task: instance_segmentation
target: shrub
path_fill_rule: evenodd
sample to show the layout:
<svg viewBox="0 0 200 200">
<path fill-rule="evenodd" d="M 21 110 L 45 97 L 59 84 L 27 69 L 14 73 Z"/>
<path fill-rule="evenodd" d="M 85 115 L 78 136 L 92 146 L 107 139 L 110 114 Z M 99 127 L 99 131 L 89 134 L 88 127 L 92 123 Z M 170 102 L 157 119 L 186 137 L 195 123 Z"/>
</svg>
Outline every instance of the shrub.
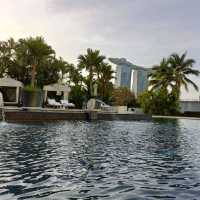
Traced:
<svg viewBox="0 0 200 200">
<path fill-rule="evenodd" d="M 164 115 L 175 114 L 179 112 L 179 104 L 178 100 L 177 95 L 176 95 L 172 93 L 168 93 L 168 91 L 166 90 L 159 90 L 155 92 L 147 91 L 143 92 L 140 96 L 139 94 L 138 101 L 139 103 L 144 112 L 150 114 L 159 114 Z"/>
<path fill-rule="evenodd" d="M 82 88 L 81 86 L 77 85 L 72 87 L 71 86 L 71 91 L 69 95 L 69 100 L 75 104 L 76 108 L 81 108 L 83 107 L 83 103 L 85 99 L 85 95 L 86 93 Z"/>
<path fill-rule="evenodd" d="M 37 92 L 42 91 L 40 88 L 34 87 L 31 85 L 26 85 L 23 89 L 24 91 L 31 92 Z"/>
</svg>

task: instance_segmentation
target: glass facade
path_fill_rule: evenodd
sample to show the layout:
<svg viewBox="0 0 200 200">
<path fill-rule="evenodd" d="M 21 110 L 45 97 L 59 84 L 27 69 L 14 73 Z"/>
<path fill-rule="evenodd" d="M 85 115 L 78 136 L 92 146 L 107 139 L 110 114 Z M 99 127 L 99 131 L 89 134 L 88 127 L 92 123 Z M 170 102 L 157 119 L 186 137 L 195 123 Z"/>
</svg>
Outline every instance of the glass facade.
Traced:
<svg viewBox="0 0 200 200">
<path fill-rule="evenodd" d="M 115 83 L 117 87 L 127 87 L 132 91 L 134 92 L 136 96 L 142 92 L 147 89 L 148 85 L 148 74 L 151 69 L 138 66 L 135 65 L 129 62 L 124 58 L 110 58 L 109 60 L 117 66 L 116 69 L 116 78 Z"/>
<path fill-rule="evenodd" d="M 117 76 L 119 79 L 117 83 L 118 86 L 123 87 L 127 87 L 131 89 L 136 95 L 136 96 L 140 93 L 142 92 L 147 88 L 148 84 L 148 72 L 147 70 L 139 69 L 141 70 L 136 70 L 129 66 L 124 64 L 125 65 L 118 65 L 117 68 Z"/>
<path fill-rule="evenodd" d="M 131 80 L 132 72 L 132 68 L 126 65 L 121 65 L 121 81 L 120 86 L 125 87 L 126 87 L 130 88 L 131 86 Z"/>
<path fill-rule="evenodd" d="M 142 92 L 147 88 L 148 84 L 148 80 L 147 75 L 148 77 L 148 72 L 144 70 L 138 70 L 138 75 L 137 73 L 138 78 L 137 83 L 137 94 L 141 93 Z"/>
</svg>

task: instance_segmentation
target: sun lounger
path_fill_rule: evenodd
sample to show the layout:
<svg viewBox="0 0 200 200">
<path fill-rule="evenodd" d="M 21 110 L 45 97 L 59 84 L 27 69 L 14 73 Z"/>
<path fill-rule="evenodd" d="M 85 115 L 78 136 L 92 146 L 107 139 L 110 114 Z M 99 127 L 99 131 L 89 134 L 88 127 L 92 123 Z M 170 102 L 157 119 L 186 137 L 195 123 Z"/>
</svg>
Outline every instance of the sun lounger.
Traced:
<svg viewBox="0 0 200 200">
<path fill-rule="evenodd" d="M 62 106 L 66 108 L 74 108 L 76 106 L 72 103 L 69 103 L 68 100 L 62 100 L 60 101 Z"/>
<path fill-rule="evenodd" d="M 55 99 L 49 99 L 47 100 L 48 104 L 46 105 L 53 107 L 59 107 L 57 108 L 62 107 L 62 103 L 61 105 L 60 103 L 55 101 Z"/>
</svg>

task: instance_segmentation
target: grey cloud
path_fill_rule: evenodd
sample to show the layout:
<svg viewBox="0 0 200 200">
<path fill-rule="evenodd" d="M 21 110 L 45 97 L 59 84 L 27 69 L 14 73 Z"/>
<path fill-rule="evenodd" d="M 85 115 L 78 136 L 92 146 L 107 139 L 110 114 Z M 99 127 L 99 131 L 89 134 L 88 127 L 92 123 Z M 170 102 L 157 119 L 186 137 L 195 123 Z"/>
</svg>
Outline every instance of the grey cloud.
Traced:
<svg viewBox="0 0 200 200">
<path fill-rule="evenodd" d="M 72 0 L 22 0 L 18 1 L 6 0 L 8 1 L 0 0 L 0 3 L 6 5 L 6 11 L 0 14 L 0 36 L 10 34 L 8 37 L 14 34 L 18 37 L 24 37 L 24 35 L 44 35 L 47 41 L 51 43 L 60 55 L 71 61 L 75 61 L 79 53 L 84 53 L 85 49 L 89 47 L 99 49 L 108 57 L 125 57 L 139 65 L 143 65 L 150 66 L 159 62 L 165 56 L 167 56 L 174 52 L 182 53 L 187 50 L 189 56 L 194 58 L 198 62 L 195 66 L 200 68 L 200 42 L 199 38 L 200 32 L 200 28 L 199 24 L 200 14 L 199 10 L 200 4 L 199 0 L 123 0 Z"/>
</svg>

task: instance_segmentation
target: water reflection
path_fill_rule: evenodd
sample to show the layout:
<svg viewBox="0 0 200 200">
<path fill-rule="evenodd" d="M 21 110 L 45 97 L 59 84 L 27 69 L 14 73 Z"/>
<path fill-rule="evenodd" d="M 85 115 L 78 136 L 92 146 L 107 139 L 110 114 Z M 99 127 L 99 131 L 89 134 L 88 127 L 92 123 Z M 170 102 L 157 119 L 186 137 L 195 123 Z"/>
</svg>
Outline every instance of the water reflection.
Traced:
<svg viewBox="0 0 200 200">
<path fill-rule="evenodd" d="M 151 179 L 152 183 L 151 185 L 142 186 L 144 194 L 148 190 L 150 190 L 152 194 L 148 197 L 159 198 L 164 198 L 168 199 L 181 196 L 183 198 L 187 193 L 184 189 L 191 189 L 195 193 L 199 195 L 199 192 L 195 190 L 200 185 L 199 180 L 199 170 L 197 174 L 193 169 L 194 167 L 192 162 L 185 158 L 185 152 L 192 153 L 191 145 L 190 141 L 186 140 L 184 133 L 181 129 L 180 120 L 164 119 L 159 119 L 155 121 L 150 130 L 147 130 L 150 136 L 148 140 L 146 151 L 148 155 L 148 168 L 151 168 L 150 172 L 147 176 Z M 168 194 L 170 190 L 170 195 Z"/>
<path fill-rule="evenodd" d="M 0 199 L 83 199 L 176 199 L 198 199 L 200 186 L 199 173 L 200 175 L 200 149 L 196 146 L 200 144 L 200 139 L 198 135 L 200 126 L 193 127 L 195 122 L 189 123 L 183 120 L 156 120 L 152 122 L 119 122 L 121 121 L 109 122 L 104 121 L 91 123 L 78 121 L 72 122 L 60 122 L 51 124 L 29 125 L 5 124 L 0 124 Z"/>
</svg>

